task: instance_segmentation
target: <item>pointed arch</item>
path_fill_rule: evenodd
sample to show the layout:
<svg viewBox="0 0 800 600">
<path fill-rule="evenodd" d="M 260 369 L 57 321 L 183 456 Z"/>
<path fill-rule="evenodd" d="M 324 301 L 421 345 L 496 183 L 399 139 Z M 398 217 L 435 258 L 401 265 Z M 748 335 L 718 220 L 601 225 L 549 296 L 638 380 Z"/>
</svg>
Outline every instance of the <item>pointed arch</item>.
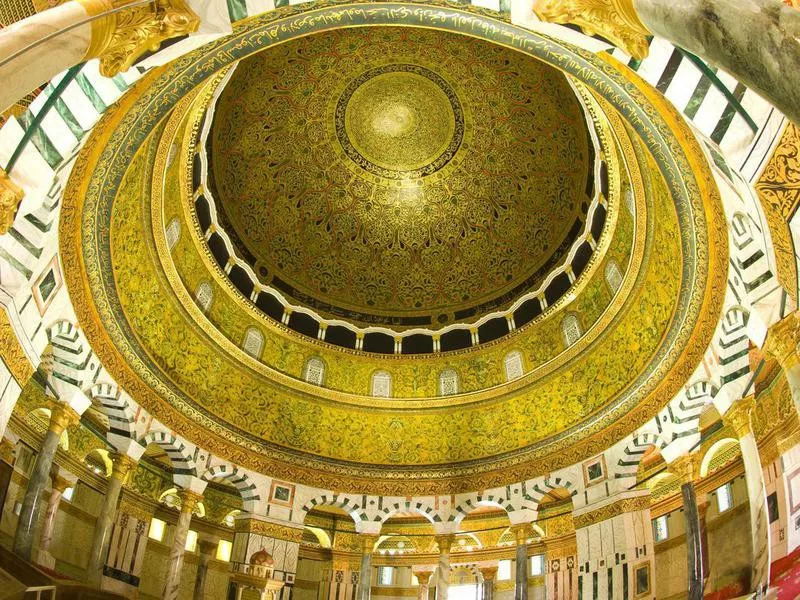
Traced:
<svg viewBox="0 0 800 600">
<path fill-rule="evenodd" d="M 99 364 L 93 360 L 94 355 L 78 326 L 66 320 L 59 320 L 47 329 L 47 335 L 52 356 L 52 373 L 49 378 L 53 390 L 59 399 L 72 404 L 72 399 L 77 395 L 83 396 L 83 390 L 87 388 L 94 377 Z"/>
<path fill-rule="evenodd" d="M 484 494 L 472 494 L 462 500 L 454 507 L 449 519 L 449 521 L 459 524 L 470 512 L 481 506 L 495 506 L 505 511 L 509 515 L 515 510 L 514 506 L 502 495 L 490 493 Z"/>
<path fill-rule="evenodd" d="M 191 477 L 197 477 L 197 472 L 196 465 L 193 459 L 186 443 L 176 436 L 168 432 L 160 431 L 152 431 L 145 435 L 140 444 L 145 447 L 154 444 L 162 448 L 169 458 L 173 468 L 173 477 L 176 483 L 184 488 L 189 482 Z"/>
<path fill-rule="evenodd" d="M 418 513 L 432 523 L 438 523 L 442 522 L 441 515 L 433 507 L 426 503 L 419 501 L 411 500 L 407 500 L 403 502 L 394 502 L 382 508 L 374 518 L 373 521 L 384 523 L 398 512 L 405 511 Z"/>
<path fill-rule="evenodd" d="M 726 311 L 721 323 L 721 330 L 718 340 L 718 349 L 719 361 L 722 372 L 721 381 L 723 385 L 747 377 L 750 371 L 749 354 L 750 341 L 747 332 L 747 324 L 750 312 L 739 306 L 734 306 Z"/>
<path fill-rule="evenodd" d="M 364 507 L 361 506 L 355 498 L 347 495 L 330 492 L 319 495 L 312 498 L 305 503 L 301 509 L 305 517 L 307 513 L 316 507 L 321 506 L 333 506 L 341 509 L 351 517 L 356 525 L 357 532 L 360 524 L 368 520 Z"/>
<path fill-rule="evenodd" d="M 221 464 L 209 468 L 203 473 L 201 478 L 206 481 L 212 481 L 229 483 L 235 487 L 242 498 L 244 510 L 250 512 L 254 512 L 257 504 L 260 500 L 260 496 L 257 492 L 257 486 L 251 480 L 247 473 L 238 469 L 235 465 L 225 464 Z"/>
<path fill-rule="evenodd" d="M 108 436 L 109 440 L 116 449 L 120 449 L 118 444 L 120 440 L 115 438 L 126 440 L 135 439 L 135 415 L 130 405 L 128 396 L 115 383 L 98 383 L 90 388 L 89 396 L 93 401 L 93 405 L 109 419 L 109 429 Z"/>
</svg>

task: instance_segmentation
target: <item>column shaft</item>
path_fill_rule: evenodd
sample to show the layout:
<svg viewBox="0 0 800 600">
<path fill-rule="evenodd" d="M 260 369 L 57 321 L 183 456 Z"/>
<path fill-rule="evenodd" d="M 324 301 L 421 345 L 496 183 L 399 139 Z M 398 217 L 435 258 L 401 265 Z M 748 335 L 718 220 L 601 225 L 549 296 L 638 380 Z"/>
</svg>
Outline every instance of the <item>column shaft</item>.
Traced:
<svg viewBox="0 0 800 600">
<path fill-rule="evenodd" d="M 796 123 L 800 123 L 800 12 L 776 0 L 633 0 L 636 12 L 642 23 L 653 33 L 723 69 L 747 86 L 760 94 Z"/>
<path fill-rule="evenodd" d="M 181 576 L 184 560 L 186 540 L 188 535 L 193 509 L 201 497 L 191 492 L 186 491 L 182 492 L 182 502 L 181 509 L 174 533 L 173 543 L 170 551 L 167 575 L 161 600 L 176 600 L 179 594 Z"/>
<path fill-rule="evenodd" d="M 753 566 L 751 588 L 751 592 L 765 592 L 768 586 L 770 574 L 771 550 L 770 535 L 766 501 L 766 491 L 760 459 L 755 439 L 753 433 L 748 433 L 739 439 L 745 471 L 750 510 L 750 519 L 753 548 Z"/>
<path fill-rule="evenodd" d="M 702 600 L 704 587 L 703 555 L 701 529 L 695 491 L 693 483 L 687 482 L 682 485 L 681 489 L 683 501 L 686 530 L 687 562 L 688 586 L 688 600 Z"/>
<path fill-rule="evenodd" d="M 365 547 L 362 553 L 360 571 L 360 591 L 359 596 L 360 600 L 370 600 L 371 585 L 372 567 L 371 562 L 372 554 L 372 550 Z"/>
<path fill-rule="evenodd" d="M 517 543 L 516 550 L 516 562 L 515 585 L 515 600 L 527 600 L 528 594 L 527 576 L 528 572 L 527 566 L 528 562 L 527 545 L 527 540 Z"/>
<path fill-rule="evenodd" d="M 46 487 L 55 454 L 60 438 L 61 432 L 50 429 L 46 434 L 40 451 L 37 456 L 24 498 L 13 544 L 13 551 L 19 556 L 27 560 L 31 559 L 33 548 L 35 526 L 38 521 L 42 508 L 41 500 Z"/>
<path fill-rule="evenodd" d="M 52 541 L 53 532 L 58 509 L 62 495 L 62 491 L 53 486 L 48 502 L 46 512 L 39 543 L 39 551 L 44 552 L 48 552 Z"/>
<path fill-rule="evenodd" d="M 193 596 L 194 600 L 203 600 L 205 593 L 205 585 L 208 566 L 211 556 L 209 553 L 203 552 L 201 550 L 200 559 L 198 564 Z"/>
<path fill-rule="evenodd" d="M 118 500 L 122 487 L 122 481 L 117 477 L 112 476 L 108 481 L 108 486 L 104 501 L 97 519 L 94 531 L 92 546 L 87 569 L 87 575 L 89 583 L 96 586 L 100 586 L 104 567 L 108 553 Z"/>
<path fill-rule="evenodd" d="M 448 596 L 449 588 L 450 560 L 450 550 L 449 546 L 445 548 L 440 548 L 437 578 L 437 600 L 447 600 Z"/>
</svg>

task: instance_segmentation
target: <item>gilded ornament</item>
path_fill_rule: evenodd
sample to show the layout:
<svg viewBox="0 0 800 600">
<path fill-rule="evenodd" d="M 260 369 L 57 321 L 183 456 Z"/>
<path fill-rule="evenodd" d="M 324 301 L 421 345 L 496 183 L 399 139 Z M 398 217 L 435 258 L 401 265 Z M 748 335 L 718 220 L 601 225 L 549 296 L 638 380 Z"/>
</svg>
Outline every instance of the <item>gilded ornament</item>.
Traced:
<svg viewBox="0 0 800 600">
<path fill-rule="evenodd" d="M 6 171 L 0 168 L 0 235 L 6 234 L 12 227 L 18 208 L 24 197 L 24 192 L 9 176 Z"/>
<path fill-rule="evenodd" d="M 64 402 L 53 400 L 51 403 L 51 413 L 48 430 L 55 433 L 60 436 L 67 428 L 77 425 L 80 421 L 80 415 L 74 409 Z"/>
<path fill-rule="evenodd" d="M 84 59 L 100 58 L 100 72 L 108 78 L 128 70 L 144 53 L 157 51 L 163 41 L 197 32 L 201 20 L 191 9 L 186 0 L 154 0 L 147 4 L 130 8 L 92 21 L 92 32 L 90 44 Z M 131 0 L 118 4 L 110 0 L 78 0 L 84 7 L 90 16 L 96 16 L 131 2 Z"/>
<path fill-rule="evenodd" d="M 127 455 L 118 453 L 114 453 L 111 458 L 113 465 L 111 476 L 121 481 L 123 485 L 126 483 L 130 474 L 135 471 L 138 463 L 135 459 Z"/>
<path fill-rule="evenodd" d="M 0 310 L 0 355 L 14 378 L 21 387 L 24 387 L 33 374 L 34 368 L 21 346 L 5 310 Z"/>
<path fill-rule="evenodd" d="M 642 60 L 648 56 L 649 52 L 648 36 L 652 35 L 639 18 L 634 7 L 633 0 L 535 0 L 534 10 L 541 19 L 548 22 L 562 24 L 573 24 L 579 26 L 587 36 L 600 34 L 635 59 Z"/>
<path fill-rule="evenodd" d="M 754 396 L 748 396 L 739 400 L 733 402 L 730 407 L 723 416 L 723 422 L 732 428 L 738 438 L 742 438 L 752 432 L 751 417 L 755 404 L 754 400 Z"/>
<path fill-rule="evenodd" d="M 359 538 L 361 543 L 361 548 L 362 554 L 368 555 L 373 553 L 374 547 L 378 540 L 379 536 L 374 534 L 359 534 Z"/>
<path fill-rule="evenodd" d="M 453 534 L 441 534 L 435 536 L 435 540 L 438 550 L 440 554 L 449 554 L 452 548 L 456 536 Z"/>
<path fill-rule="evenodd" d="M 700 467 L 703 457 L 702 452 L 695 452 L 682 455 L 669 464 L 669 472 L 676 476 L 681 483 L 692 483 L 700 480 Z"/>
<path fill-rule="evenodd" d="M 300 543 L 302 539 L 303 533 L 302 527 L 292 526 L 287 524 L 283 524 L 252 518 L 236 519 L 234 528 L 236 532 L 245 532 L 258 535 L 262 535 L 270 538 Z"/>
<path fill-rule="evenodd" d="M 499 567 L 493 566 L 495 567 L 478 567 L 485 582 L 491 582 L 495 580 L 497 573 Z"/>
<path fill-rule="evenodd" d="M 203 495 L 187 489 L 179 490 L 179 495 L 181 502 L 181 507 L 180 511 L 183 513 L 193 513 L 194 510 L 198 503 L 202 502 L 203 498 Z"/>
<path fill-rule="evenodd" d="M 626 498 L 594 510 L 574 516 L 574 525 L 575 529 L 579 529 L 596 525 L 604 521 L 625 513 L 635 512 L 650 509 L 650 494 Z"/>
<path fill-rule="evenodd" d="M 51 477 L 52 489 L 61 493 L 62 493 L 73 484 L 65 478 L 57 475 Z"/>
<path fill-rule="evenodd" d="M 0 459 L 9 464 L 13 464 L 14 458 L 14 454 L 15 444 L 6 438 L 2 438 L 2 441 L 0 441 Z"/>
<path fill-rule="evenodd" d="M 688 157 L 700 153 L 690 133 L 663 100 L 653 97 L 653 115 L 663 111 L 665 121 L 656 118 L 634 121 L 645 141 L 659 138 L 657 153 L 649 168 L 665 176 L 656 201 L 676 212 L 676 220 L 655 229 L 652 278 L 675 274 L 674 263 L 660 249 L 665 240 L 682 242 L 685 288 L 674 278 L 669 281 L 670 288 L 635 284 L 644 294 L 656 289 L 679 302 L 678 307 L 653 301 L 626 315 L 626 323 L 638 324 L 641 319 L 661 319 L 652 331 L 636 331 L 637 352 L 621 353 L 618 349 L 631 342 L 624 331 L 601 342 L 618 351 L 602 355 L 606 366 L 588 373 L 581 386 L 601 385 L 611 395 L 627 386 L 627 380 L 608 384 L 608 374 L 616 372 L 616 362 L 627 359 L 631 377 L 648 363 L 648 353 L 659 353 L 643 387 L 618 399 L 608 409 L 594 413 L 581 441 L 563 430 L 569 419 L 553 422 L 542 418 L 542 397 L 513 400 L 525 407 L 514 421 L 495 429 L 490 426 L 491 414 L 472 406 L 457 416 L 442 411 L 434 428 L 424 410 L 389 417 L 366 407 L 356 410 L 313 401 L 313 395 L 284 389 L 274 395 L 246 383 L 244 370 L 227 371 L 226 391 L 187 396 L 166 385 L 144 355 L 133 352 L 109 325 L 119 305 L 102 282 L 113 270 L 96 267 L 108 251 L 88 223 L 98 215 L 89 208 L 114 199 L 115 223 L 140 221 L 141 196 L 117 197 L 106 185 L 128 176 L 128 194 L 145 180 L 157 144 L 141 145 L 149 132 L 175 104 L 159 98 L 160 91 L 146 88 L 156 76 L 140 83 L 141 97 L 130 94 L 122 99 L 120 113 L 106 118 L 93 133 L 109 142 L 87 150 L 77 163 L 62 213 L 65 235 L 60 239 L 70 291 L 92 344 L 116 380 L 164 423 L 214 453 L 262 472 L 327 488 L 414 492 L 492 487 L 576 461 L 603 448 L 649 418 L 670 399 L 696 367 L 716 325 L 725 277 L 725 230 L 718 227 L 718 196 L 704 162 L 690 164 Z M 175 308 L 173 301 L 156 295 L 161 276 L 147 266 L 152 250 L 128 236 L 147 238 L 136 231 L 124 232 L 110 228 L 112 243 L 130 245 L 132 268 L 142 288 L 124 290 L 125 300 L 148 309 L 125 314 L 138 327 Z M 173 338 L 151 348 L 162 353 L 163 366 L 183 361 L 193 386 L 192 372 L 207 374 L 209 363 L 224 369 L 233 368 L 230 360 L 200 359 L 196 338 L 182 316 L 175 315 Z M 355 425 L 354 415 L 371 422 L 369 444 L 350 445 L 313 429 L 332 420 Z M 603 83 L 640 100 L 644 92 L 592 55 L 578 53 L 580 61 L 596 61 Z M 208 75 L 208 63 L 200 62 L 195 72 L 174 72 L 168 67 L 161 76 L 183 96 Z M 369 462 L 398 443 L 413 471 Z M 244 414 L 245 406 L 223 401 L 228 393 L 246 390 L 260 410 Z M 596 395 L 577 389 L 561 403 L 570 410 L 589 411 L 583 402 Z M 395 431 L 430 431 L 419 439 L 429 444 L 441 441 L 441 447 L 415 448 Z M 508 442 L 520 446 L 501 460 L 489 460 L 476 469 L 469 459 L 499 453 Z M 103 157 L 107 179 L 89 176 L 105 146 L 126 151 Z M 379 5 L 336 15 L 357 15 L 364 9 L 377 22 L 396 14 Z M 512 433 L 503 440 L 465 436 L 470 431 Z M 547 57 L 562 50 L 536 50 L 548 41 L 537 39 L 523 48 Z M 201 51 L 214 55 L 214 69 L 219 67 L 232 46 L 219 54 L 213 44 Z M 312 452 L 283 449 L 311 442 L 325 445 Z M 338 432 L 349 440 L 366 439 L 357 428 Z M 207 410 L 224 406 L 229 412 L 224 423 Z M 239 433 L 229 428 L 231 422 L 255 427 L 255 431 Z M 676 313 L 681 320 L 664 336 L 661 329 Z M 248 26 L 270 25 L 272 16 L 255 18 Z M 335 452 L 335 464 L 316 459 L 325 452 Z M 409 15 L 428 16 L 424 9 L 412 4 Z M 296 404 L 296 410 L 282 412 L 275 403 Z M 565 61 L 560 66 L 580 74 L 582 69 Z M 679 236 L 677 221 L 693 235 Z M 86 222 L 85 241 L 75 228 Z M 87 264 L 87 281 L 82 280 L 82 260 Z M 440 455 L 454 461 L 438 467 Z M 295 31 L 284 23 L 276 31 Z M 184 307 L 188 313 L 194 308 L 191 299 Z M 135 105 L 149 108 L 125 113 Z M 382 427 L 381 420 L 391 421 L 391 428 Z M 123 360 L 109 358 L 118 351 Z M 538 444 L 541 435 L 553 437 Z M 640 362 L 631 366 L 630 355 Z M 217 406 L 202 406 L 212 400 Z M 564 373 L 553 371 L 553 379 Z"/>
<path fill-rule="evenodd" d="M 532 523 L 520 523 L 511 526 L 511 530 L 515 537 L 517 545 L 526 545 L 533 534 L 533 528 Z"/>
<path fill-rule="evenodd" d="M 769 328 L 764 346 L 764 350 L 778 361 L 784 371 L 790 370 L 800 362 L 800 356 L 798 352 L 798 344 L 800 344 L 800 313 L 796 311 L 774 324 Z"/>
</svg>

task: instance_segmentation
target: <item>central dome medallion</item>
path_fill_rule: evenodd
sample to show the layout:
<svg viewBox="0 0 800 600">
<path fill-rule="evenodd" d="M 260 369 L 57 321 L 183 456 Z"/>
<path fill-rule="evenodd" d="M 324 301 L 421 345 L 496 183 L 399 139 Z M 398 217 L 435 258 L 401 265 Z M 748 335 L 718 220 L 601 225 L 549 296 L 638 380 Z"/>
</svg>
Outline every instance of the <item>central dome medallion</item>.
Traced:
<svg viewBox="0 0 800 600">
<path fill-rule="evenodd" d="M 506 310 L 520 297 L 539 288 L 556 267 L 564 266 L 576 241 L 584 234 L 593 189 L 594 154 L 582 107 L 564 75 L 541 61 L 487 42 L 450 33 L 395 27 L 335 31 L 294 40 L 240 62 L 217 100 L 207 145 L 209 190 L 221 228 L 227 235 L 236 254 L 249 265 L 258 283 L 276 290 L 290 305 L 307 309 L 325 319 L 339 319 L 358 327 L 382 326 L 397 330 L 420 328 L 435 330 L 457 323 L 471 323 L 490 313 Z"/>
<path fill-rule="evenodd" d="M 459 99 L 450 85 L 433 71 L 417 65 L 389 64 L 366 72 L 351 82 L 340 97 L 335 114 L 337 136 L 349 158 L 370 173 L 390 179 L 404 180 L 423 177 L 439 170 L 451 160 L 461 144 L 464 134 L 464 115 Z"/>
</svg>

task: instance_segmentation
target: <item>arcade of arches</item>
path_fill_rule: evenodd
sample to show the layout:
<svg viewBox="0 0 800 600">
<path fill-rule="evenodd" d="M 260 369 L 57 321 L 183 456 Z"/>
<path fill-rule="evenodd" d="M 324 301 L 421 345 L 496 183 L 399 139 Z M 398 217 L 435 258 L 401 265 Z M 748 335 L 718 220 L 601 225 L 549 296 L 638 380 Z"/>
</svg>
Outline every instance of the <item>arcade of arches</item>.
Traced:
<svg viewBox="0 0 800 600">
<path fill-rule="evenodd" d="M 324 600 L 602 600 L 800 597 L 800 316 L 797 309 L 800 256 L 800 12 L 795 0 L 434 0 L 379 2 L 358 0 L 8 0 L 0 4 L 0 411 L 0 597 L 27 598 L 26 592 L 69 598 Z"/>
</svg>

